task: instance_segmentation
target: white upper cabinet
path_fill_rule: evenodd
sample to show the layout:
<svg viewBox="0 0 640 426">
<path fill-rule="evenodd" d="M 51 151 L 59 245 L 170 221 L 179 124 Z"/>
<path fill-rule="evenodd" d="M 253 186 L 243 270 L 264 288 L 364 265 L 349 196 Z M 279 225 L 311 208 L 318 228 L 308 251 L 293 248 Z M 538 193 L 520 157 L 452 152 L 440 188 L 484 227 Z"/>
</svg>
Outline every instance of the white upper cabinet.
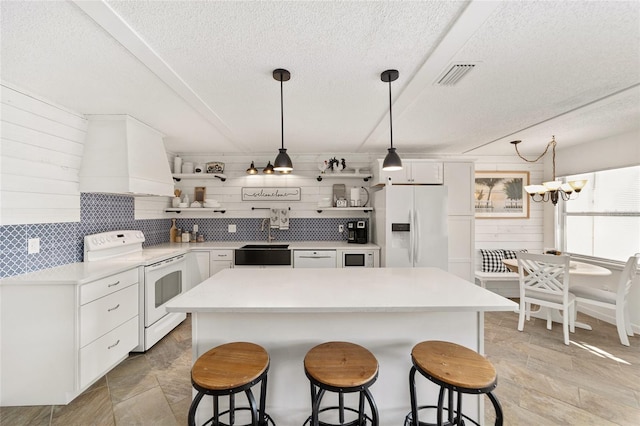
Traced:
<svg viewBox="0 0 640 426">
<path fill-rule="evenodd" d="M 444 183 L 448 188 L 449 197 L 448 198 L 448 215 L 474 215 L 474 199 L 473 195 L 474 181 L 474 163 L 470 162 L 446 162 L 444 165 Z"/>
<path fill-rule="evenodd" d="M 402 160 L 403 166 L 403 170 L 392 172 L 382 170 L 383 159 L 378 159 L 374 169 L 374 185 L 384 185 L 390 177 L 393 184 L 443 184 L 443 162 L 425 159 L 406 159 Z"/>
</svg>

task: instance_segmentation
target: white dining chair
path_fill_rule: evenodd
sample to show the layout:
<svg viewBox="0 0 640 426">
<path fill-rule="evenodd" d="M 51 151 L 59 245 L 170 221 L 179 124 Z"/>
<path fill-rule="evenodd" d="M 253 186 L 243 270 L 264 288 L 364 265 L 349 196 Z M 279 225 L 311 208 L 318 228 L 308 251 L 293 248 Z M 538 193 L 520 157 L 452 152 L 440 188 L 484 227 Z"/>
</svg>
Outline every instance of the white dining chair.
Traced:
<svg viewBox="0 0 640 426">
<path fill-rule="evenodd" d="M 525 316 L 529 321 L 532 304 L 547 308 L 547 329 L 552 330 L 551 309 L 562 310 L 564 343 L 569 346 L 569 331 L 574 332 L 575 328 L 574 312 L 575 306 L 575 296 L 569 292 L 569 256 L 547 255 L 517 252 L 520 289 L 520 301 L 518 330 L 523 332 Z"/>
<path fill-rule="evenodd" d="M 637 281 L 638 269 L 638 264 L 640 260 L 640 253 L 637 253 L 628 259 L 618 281 L 617 289 L 613 290 L 601 289 L 583 286 L 576 286 L 571 288 L 571 292 L 576 296 L 576 312 L 579 305 L 584 304 L 611 309 L 615 311 L 616 326 L 621 343 L 626 346 L 630 345 L 628 337 L 634 335 L 631 325 L 627 301 L 627 297 L 634 282 Z"/>
</svg>

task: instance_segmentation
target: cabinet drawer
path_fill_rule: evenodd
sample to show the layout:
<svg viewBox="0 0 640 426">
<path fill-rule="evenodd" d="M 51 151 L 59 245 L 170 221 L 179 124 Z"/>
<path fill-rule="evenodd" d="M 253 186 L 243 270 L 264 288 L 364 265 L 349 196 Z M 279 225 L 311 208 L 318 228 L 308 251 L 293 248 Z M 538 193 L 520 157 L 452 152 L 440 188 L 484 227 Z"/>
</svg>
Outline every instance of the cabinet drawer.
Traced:
<svg viewBox="0 0 640 426">
<path fill-rule="evenodd" d="M 232 261 L 233 259 L 233 250 L 212 250 L 210 253 L 210 261 L 227 260 Z"/>
<path fill-rule="evenodd" d="M 130 270 L 94 281 L 81 286 L 80 293 L 80 304 L 83 305 L 108 294 L 122 289 L 138 282 L 138 269 L 136 268 Z"/>
<path fill-rule="evenodd" d="M 115 329 L 80 350 L 80 384 L 82 389 L 93 381 L 106 373 L 112 368 L 132 350 L 138 345 L 138 329 L 139 323 L 137 315 Z"/>
<path fill-rule="evenodd" d="M 136 284 L 119 291 L 110 294 L 80 307 L 80 347 L 83 347 L 133 317 L 138 315 L 139 306 L 138 303 L 138 285 Z"/>
</svg>

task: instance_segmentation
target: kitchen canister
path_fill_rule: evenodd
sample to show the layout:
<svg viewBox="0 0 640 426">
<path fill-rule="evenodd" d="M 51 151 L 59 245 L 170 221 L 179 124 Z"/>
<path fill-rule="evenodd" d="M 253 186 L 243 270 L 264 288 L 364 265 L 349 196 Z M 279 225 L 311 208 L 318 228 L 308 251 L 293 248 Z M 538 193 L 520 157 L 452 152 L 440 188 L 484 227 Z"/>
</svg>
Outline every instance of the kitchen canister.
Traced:
<svg viewBox="0 0 640 426">
<path fill-rule="evenodd" d="M 177 155 L 174 158 L 174 173 L 178 174 L 181 173 L 182 173 L 182 158 Z"/>
<path fill-rule="evenodd" d="M 182 165 L 182 173 L 185 174 L 190 174 L 194 173 L 194 164 L 191 162 L 184 162 Z"/>
</svg>

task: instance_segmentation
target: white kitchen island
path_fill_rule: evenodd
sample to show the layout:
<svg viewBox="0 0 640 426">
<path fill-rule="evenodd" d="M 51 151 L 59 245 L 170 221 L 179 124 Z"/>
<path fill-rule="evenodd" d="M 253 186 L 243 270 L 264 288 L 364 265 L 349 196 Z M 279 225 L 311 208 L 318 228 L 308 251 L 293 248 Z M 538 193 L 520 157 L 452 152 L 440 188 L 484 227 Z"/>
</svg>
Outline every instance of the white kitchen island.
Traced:
<svg viewBox="0 0 640 426">
<path fill-rule="evenodd" d="M 371 388 L 380 413 L 381 426 L 402 425 L 410 406 L 408 380 L 411 363 L 410 353 L 413 346 L 423 340 L 447 340 L 483 352 L 483 311 L 512 311 L 518 308 L 516 303 L 437 268 L 351 268 L 347 269 L 233 269 L 223 270 L 169 303 L 168 311 L 192 313 L 193 360 L 216 345 L 232 341 L 250 341 L 264 346 L 270 354 L 271 362 L 268 378 L 267 410 L 278 426 L 301 426 L 310 413 L 309 384 L 303 370 L 303 359 L 309 348 L 326 341 L 350 341 L 365 346 L 375 355 L 379 363 L 379 378 Z M 436 404 L 437 388 L 424 379 L 418 388 L 419 404 Z M 465 411 L 472 417 L 478 417 L 482 406 L 476 396 L 465 398 Z M 211 412 L 202 403 L 200 411 Z"/>
</svg>

